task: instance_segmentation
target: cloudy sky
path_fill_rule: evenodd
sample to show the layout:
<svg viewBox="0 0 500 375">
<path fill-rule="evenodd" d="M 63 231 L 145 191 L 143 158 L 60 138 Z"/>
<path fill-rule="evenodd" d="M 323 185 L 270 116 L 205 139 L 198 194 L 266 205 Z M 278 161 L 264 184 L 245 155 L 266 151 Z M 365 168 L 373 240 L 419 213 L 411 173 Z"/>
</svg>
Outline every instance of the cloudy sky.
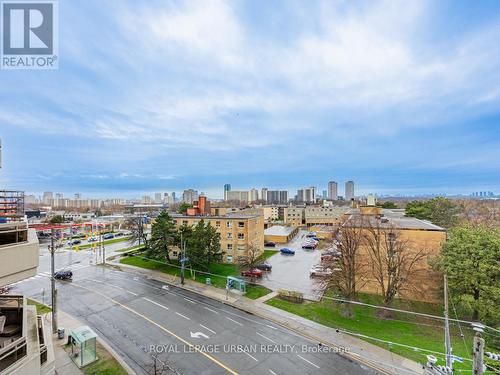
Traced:
<svg viewBox="0 0 500 375">
<path fill-rule="evenodd" d="M 233 189 L 257 187 L 290 188 L 314 185 L 321 191 L 329 180 L 343 181 L 353 179 L 359 192 L 394 193 L 500 191 L 500 3 L 496 1 L 272 1 L 213 1 L 61 0 L 59 69 L 54 71 L 0 71 L 0 131 L 3 152 L 0 182 L 3 187 L 37 193 L 47 190 L 66 193 L 81 192 L 88 196 L 138 196 L 145 192 L 182 190 L 191 186 L 214 197 L 222 197 L 222 184 L 231 182 Z"/>
</svg>

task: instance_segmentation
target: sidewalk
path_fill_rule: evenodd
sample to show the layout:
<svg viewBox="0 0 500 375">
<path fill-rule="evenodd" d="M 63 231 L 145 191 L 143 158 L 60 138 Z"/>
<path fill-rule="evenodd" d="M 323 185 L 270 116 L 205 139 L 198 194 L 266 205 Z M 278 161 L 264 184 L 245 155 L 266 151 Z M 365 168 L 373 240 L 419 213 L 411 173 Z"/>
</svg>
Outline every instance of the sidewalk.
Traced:
<svg viewBox="0 0 500 375">
<path fill-rule="evenodd" d="M 60 310 L 59 309 L 57 316 L 58 326 L 65 329 L 65 337 L 62 339 L 58 339 L 57 334 L 53 334 L 53 341 L 56 375 L 79 375 L 84 374 L 83 370 L 79 368 L 71 359 L 63 346 L 67 343 L 68 337 L 72 330 L 73 330 L 86 324 L 79 321 L 70 315 Z M 123 360 L 103 339 L 98 336 L 97 340 L 104 348 L 123 368 L 129 375 L 135 375 L 135 373 Z M 51 328 L 51 315 L 49 312 L 46 316 L 47 321 L 46 326 Z"/>
<path fill-rule="evenodd" d="M 180 285 L 180 279 L 174 276 L 163 273 L 159 271 L 149 270 L 112 261 L 107 264 L 119 267 L 125 271 L 141 275 L 194 292 L 271 321 L 279 325 L 302 335 L 310 339 L 331 347 L 346 348 L 347 352 L 341 355 L 374 368 L 383 373 L 394 374 L 425 374 L 422 365 L 377 346 L 357 338 L 338 332 L 334 329 L 271 306 L 263 303 L 274 296 L 267 295 L 255 300 L 251 300 L 242 296 L 231 293 L 226 297 L 226 290 L 199 283 L 186 279 L 184 285 Z"/>
</svg>

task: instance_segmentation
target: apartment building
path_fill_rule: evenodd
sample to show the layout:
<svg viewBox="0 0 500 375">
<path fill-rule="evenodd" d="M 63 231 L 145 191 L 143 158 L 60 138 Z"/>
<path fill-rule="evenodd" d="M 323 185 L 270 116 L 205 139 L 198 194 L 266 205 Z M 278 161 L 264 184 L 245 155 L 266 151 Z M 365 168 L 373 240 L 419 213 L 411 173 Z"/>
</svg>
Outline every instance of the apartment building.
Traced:
<svg viewBox="0 0 500 375">
<path fill-rule="evenodd" d="M 288 206 L 290 207 L 285 207 L 283 211 L 283 215 L 284 223 L 291 226 L 297 227 L 302 226 L 305 224 L 304 217 L 304 207 L 298 206 Z"/>
<path fill-rule="evenodd" d="M 250 202 L 250 192 L 248 191 L 241 191 L 231 190 L 233 191 L 229 191 L 225 192 L 226 200 L 226 201 L 230 201 L 244 203 Z"/>
<path fill-rule="evenodd" d="M 390 210 L 372 206 L 362 206 L 356 209 L 349 210 L 345 215 L 346 220 L 343 226 L 361 228 L 363 236 L 368 234 L 374 228 L 380 228 L 382 233 L 381 240 L 382 253 L 392 237 L 404 244 L 404 250 L 413 253 L 423 250 L 427 256 L 415 264 L 415 271 L 405 287 L 397 297 L 408 299 L 435 302 L 441 299 L 442 275 L 432 269 L 429 263 L 431 259 L 436 258 L 440 253 L 442 245 L 446 239 L 446 230 L 427 221 L 404 216 L 404 211 Z M 372 263 L 367 244 L 363 242 L 360 248 L 358 258 L 362 267 L 365 283 L 360 291 L 377 294 L 381 293 L 380 287 L 371 268 Z"/>
<path fill-rule="evenodd" d="M 202 220 L 207 223 L 216 228 L 220 236 L 221 249 L 224 254 L 223 261 L 227 263 L 236 263 L 246 257 L 249 246 L 253 246 L 259 249 L 259 255 L 263 252 L 264 238 L 264 219 L 262 215 L 254 214 L 229 214 L 222 216 L 199 216 L 177 215 L 172 215 L 174 221 L 177 227 L 184 225 L 196 225 Z M 178 256 L 177 252 L 173 250 L 172 255 L 174 258 Z"/>
<path fill-rule="evenodd" d="M 338 226 L 341 222 L 341 219 L 348 209 L 347 207 L 343 207 L 333 206 L 329 207 L 315 206 L 306 206 L 304 209 L 304 222 L 307 226 L 316 225 Z"/>
<path fill-rule="evenodd" d="M 314 187 L 308 187 L 310 188 L 305 188 L 297 190 L 297 202 L 302 203 L 306 203 L 311 204 L 316 203 L 316 188 Z"/>
</svg>

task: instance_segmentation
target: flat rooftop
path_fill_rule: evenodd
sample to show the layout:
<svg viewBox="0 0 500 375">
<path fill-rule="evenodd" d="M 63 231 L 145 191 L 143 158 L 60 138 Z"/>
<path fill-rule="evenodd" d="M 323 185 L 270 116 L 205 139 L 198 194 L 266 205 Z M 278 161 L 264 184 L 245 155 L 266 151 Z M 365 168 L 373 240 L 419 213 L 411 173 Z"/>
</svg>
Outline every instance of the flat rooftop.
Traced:
<svg viewBox="0 0 500 375">
<path fill-rule="evenodd" d="M 248 214 L 230 213 L 226 215 L 187 215 L 171 213 L 171 217 L 175 219 L 183 218 L 188 219 L 204 219 L 208 220 L 219 219 L 223 220 L 232 219 L 241 219 L 243 220 L 248 219 L 257 218 L 262 215 L 254 214 Z"/>
<path fill-rule="evenodd" d="M 444 231 L 447 230 L 428 221 L 404 216 L 404 211 L 398 210 L 382 209 L 382 215 L 379 219 L 376 215 L 361 215 L 359 209 L 353 209 L 346 213 L 349 217 L 346 222 L 347 225 L 353 223 L 357 226 L 367 227 L 380 225 L 380 227 L 385 228 L 405 229 L 412 230 Z"/>
<path fill-rule="evenodd" d="M 294 227 L 276 225 L 271 227 L 264 230 L 264 235 L 284 236 L 288 236 L 290 234 L 294 231 Z"/>
</svg>

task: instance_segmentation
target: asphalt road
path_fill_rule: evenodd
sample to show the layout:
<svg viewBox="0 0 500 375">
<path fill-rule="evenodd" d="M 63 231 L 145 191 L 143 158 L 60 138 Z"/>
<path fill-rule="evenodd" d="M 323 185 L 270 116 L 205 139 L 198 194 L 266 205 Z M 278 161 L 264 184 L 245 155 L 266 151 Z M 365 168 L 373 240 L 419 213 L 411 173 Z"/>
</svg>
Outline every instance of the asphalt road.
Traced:
<svg viewBox="0 0 500 375">
<path fill-rule="evenodd" d="M 313 295 L 318 295 L 317 285 L 314 278 L 310 278 L 309 272 L 313 265 L 320 263 L 321 253 L 317 250 L 303 250 L 301 247 L 305 240 L 305 236 L 309 231 L 300 230 L 296 236 L 287 244 L 284 245 L 280 244 L 276 246 L 276 250 L 286 247 L 295 250 L 295 255 L 284 255 L 278 252 L 266 261 L 273 266 L 272 271 L 265 274 L 259 283 L 273 290 L 284 289 L 302 292 L 307 295 L 309 299 L 313 299 Z"/>
<path fill-rule="evenodd" d="M 113 347 L 138 374 L 147 374 L 153 362 L 153 354 L 170 368 L 170 373 L 192 374 L 371 374 L 376 372 L 366 367 L 350 361 L 334 353 L 318 353 L 319 346 L 305 338 L 268 321 L 202 296 L 179 288 L 169 287 L 159 282 L 108 268 L 78 264 L 72 282 L 57 282 L 60 309 L 74 316 L 91 327 Z M 42 290 L 49 291 L 50 279 L 48 275 L 16 284 L 12 293 L 23 293 L 33 298 L 49 300 L 48 295 L 42 296 Z M 196 345 L 204 347 L 195 350 Z"/>
</svg>

